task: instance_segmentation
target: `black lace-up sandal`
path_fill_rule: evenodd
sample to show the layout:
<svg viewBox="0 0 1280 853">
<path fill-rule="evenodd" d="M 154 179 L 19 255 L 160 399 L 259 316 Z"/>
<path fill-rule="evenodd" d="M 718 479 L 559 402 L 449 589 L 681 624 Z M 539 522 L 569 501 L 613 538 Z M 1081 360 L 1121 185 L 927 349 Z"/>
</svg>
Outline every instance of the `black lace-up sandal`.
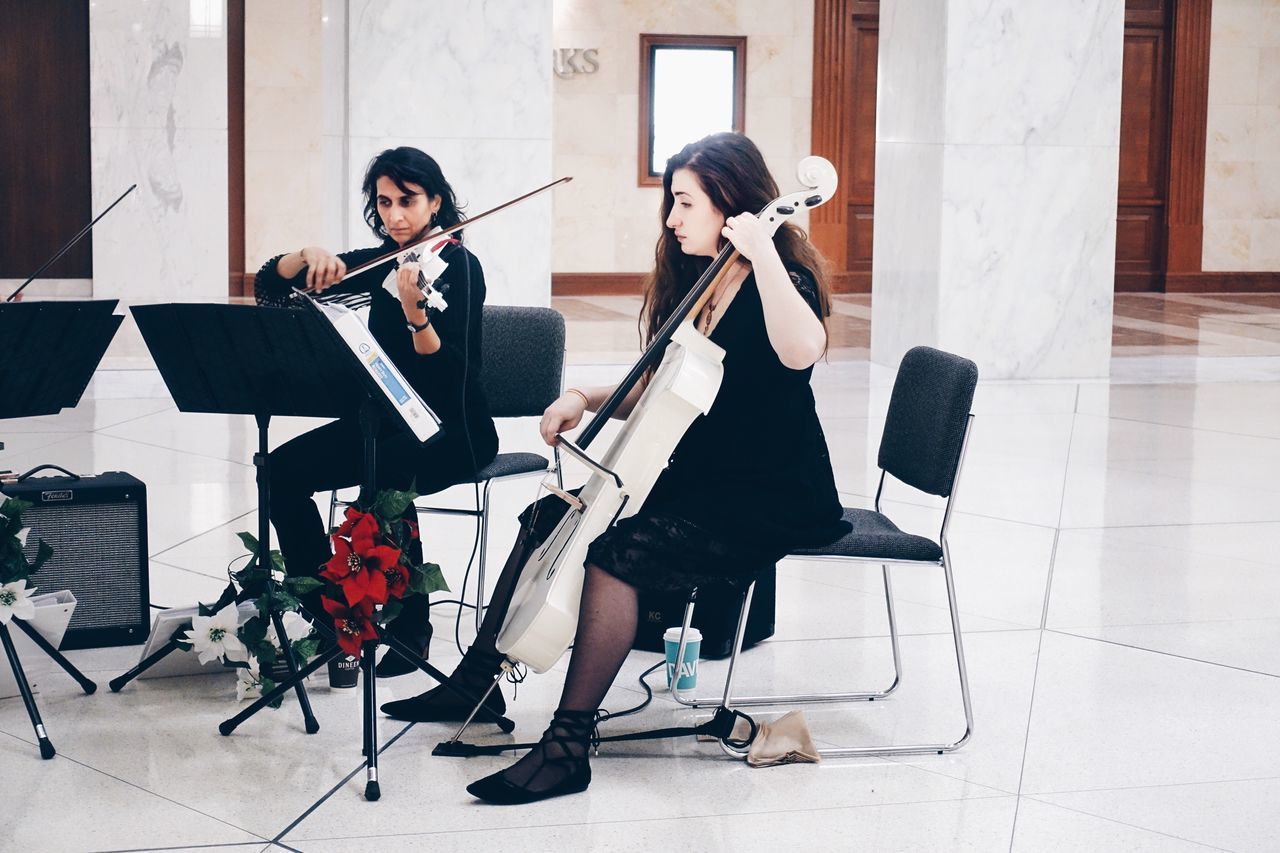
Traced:
<svg viewBox="0 0 1280 853">
<path fill-rule="evenodd" d="M 537 746 L 513 766 L 472 783 L 466 790 L 475 797 L 491 804 L 504 805 L 524 804 L 584 791 L 590 785 L 591 775 L 588 753 L 595 737 L 596 712 L 558 709 L 555 713 L 549 726 Z"/>
</svg>

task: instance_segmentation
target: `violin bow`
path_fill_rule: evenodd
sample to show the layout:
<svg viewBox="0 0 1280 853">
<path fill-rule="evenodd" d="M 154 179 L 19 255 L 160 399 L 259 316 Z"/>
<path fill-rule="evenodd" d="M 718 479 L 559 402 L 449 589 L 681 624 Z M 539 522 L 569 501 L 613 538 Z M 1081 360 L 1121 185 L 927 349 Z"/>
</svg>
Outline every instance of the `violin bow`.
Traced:
<svg viewBox="0 0 1280 853">
<path fill-rule="evenodd" d="M 343 281 L 356 275 L 397 258 L 412 249 L 448 236 L 505 209 L 515 205 L 561 184 L 571 181 L 573 176 L 565 176 L 467 219 L 449 228 L 436 231 L 420 237 L 397 249 L 351 269 L 338 281 Z M 301 290 L 295 289 L 295 293 L 309 294 L 314 292 L 314 287 Z"/>
</svg>

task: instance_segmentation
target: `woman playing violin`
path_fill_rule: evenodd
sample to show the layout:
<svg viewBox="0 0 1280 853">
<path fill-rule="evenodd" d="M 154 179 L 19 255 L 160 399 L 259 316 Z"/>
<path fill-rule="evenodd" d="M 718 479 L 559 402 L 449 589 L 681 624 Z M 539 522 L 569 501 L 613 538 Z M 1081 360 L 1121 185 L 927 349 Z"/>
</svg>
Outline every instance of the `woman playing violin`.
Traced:
<svg viewBox="0 0 1280 853">
<path fill-rule="evenodd" d="M 365 219 L 380 242 L 379 246 L 336 254 L 314 245 L 269 260 L 256 275 L 255 294 L 259 305 L 289 305 L 293 288 L 305 287 L 328 294 L 367 294 L 369 300 L 368 329 L 402 374 L 442 421 L 442 435 L 425 446 L 404 428 L 384 418 L 376 443 L 376 488 L 414 489 L 422 495 L 473 480 L 475 472 L 495 459 L 498 440 L 481 385 L 481 319 L 486 285 L 479 260 L 459 243 L 447 246 L 439 255 L 449 266 L 431 288 L 442 296 L 428 300 L 420 287 L 420 264 L 387 262 L 343 281 L 346 271 L 415 241 L 434 228 L 448 228 L 463 222 L 453 190 L 435 160 L 416 148 L 402 147 L 381 152 L 368 166 L 363 185 Z M 289 573 L 317 575 L 331 555 L 328 538 L 312 494 L 362 483 L 362 441 L 358 419 L 349 417 L 327 424 L 285 443 L 270 454 L 270 514 Z M 425 655 L 431 632 L 425 596 L 415 596 L 390 626 L 391 632 Z M 400 675 L 412 667 L 397 655 L 386 655 L 378 668 L 378 676 Z M 321 612 L 315 594 L 306 604 L 315 615 Z"/>
<path fill-rule="evenodd" d="M 785 223 L 772 239 L 754 214 L 779 194 L 757 146 L 743 136 L 723 132 L 688 145 L 668 161 L 663 177 L 663 228 L 656 247 L 656 265 L 645 284 L 642 329 L 650 340 L 728 241 L 743 259 L 721 279 L 697 320 L 698 328 L 725 351 L 723 381 L 711 410 L 688 429 L 640 511 L 608 528 L 589 548 L 576 638 L 560 703 L 540 743 L 514 765 L 468 786 L 471 794 L 492 803 L 524 803 L 584 790 L 592 778 L 587 753 L 598 707 L 629 652 L 636 632 L 638 590 L 684 592 L 710 583 L 743 587 L 795 547 L 825 544 L 847 532 L 809 382 L 813 365 L 825 352 L 829 299 L 818 256 L 800 229 Z M 548 444 L 604 403 L 614 387 L 571 388 L 544 412 L 541 435 Z M 557 519 L 556 498 L 547 498 L 530 518 L 545 536 Z M 637 384 L 617 416 L 626 418 L 644 389 Z"/>
</svg>

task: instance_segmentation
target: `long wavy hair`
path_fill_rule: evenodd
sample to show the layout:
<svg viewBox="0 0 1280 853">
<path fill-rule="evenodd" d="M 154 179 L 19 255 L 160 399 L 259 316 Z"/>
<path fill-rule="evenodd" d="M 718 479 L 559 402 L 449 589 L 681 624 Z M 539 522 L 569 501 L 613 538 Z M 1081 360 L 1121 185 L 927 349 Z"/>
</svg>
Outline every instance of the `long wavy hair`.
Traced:
<svg viewBox="0 0 1280 853">
<path fill-rule="evenodd" d="M 718 211 L 726 217 L 745 212 L 756 214 L 779 195 L 778 187 L 756 145 L 742 134 L 725 132 L 711 135 L 687 145 L 667 161 L 662 180 L 661 232 L 655 248 L 655 266 L 645 279 L 643 287 L 644 305 L 640 320 L 640 331 L 647 347 L 698 278 L 711 264 L 711 258 L 686 255 L 666 222 L 675 203 L 671 188 L 674 171 L 683 168 L 691 171 Z M 784 264 L 799 265 L 811 272 L 817 283 L 824 329 L 830 309 L 830 295 L 825 273 L 825 263 L 802 229 L 790 223 L 784 223 L 775 234 L 774 243 Z"/>
<path fill-rule="evenodd" d="M 417 148 L 403 146 L 382 151 L 368 165 L 362 188 L 365 201 L 363 217 L 376 236 L 385 242 L 389 237 L 377 209 L 377 182 L 380 177 L 389 177 L 401 191 L 408 193 L 407 183 L 420 185 L 428 196 L 440 196 L 441 205 L 433 221 L 435 228 L 448 228 L 461 223 L 465 218 L 456 200 L 455 193 L 434 158 Z M 464 234 L 461 230 L 450 236 L 461 241 Z"/>
</svg>

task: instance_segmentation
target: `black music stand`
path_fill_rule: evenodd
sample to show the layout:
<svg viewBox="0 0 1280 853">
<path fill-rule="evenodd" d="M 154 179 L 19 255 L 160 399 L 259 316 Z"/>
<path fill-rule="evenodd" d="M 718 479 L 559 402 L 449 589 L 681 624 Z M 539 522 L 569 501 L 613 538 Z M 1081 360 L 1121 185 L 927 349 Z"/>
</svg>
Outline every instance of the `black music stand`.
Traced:
<svg viewBox="0 0 1280 853">
<path fill-rule="evenodd" d="M 112 314 L 117 302 L 113 300 L 0 304 L 0 337 L 12 357 L 0 362 L 0 419 L 56 414 L 63 409 L 76 406 L 123 317 Z M 7 627 L 0 623 L 0 639 L 36 735 L 42 759 L 50 759 L 57 753 L 48 737 Z M 13 623 L 78 683 L 87 695 L 98 688 L 27 622 L 15 619 Z"/>
<path fill-rule="evenodd" d="M 191 304 L 135 306 L 132 311 L 163 378 L 181 411 L 253 415 L 258 423 L 259 451 L 253 459 L 257 469 L 260 565 L 269 565 L 269 497 L 267 428 L 271 415 L 329 418 L 349 417 L 358 411 L 362 430 L 364 478 L 362 495 L 371 499 L 375 492 L 375 453 L 378 419 L 383 412 L 395 410 L 330 324 L 312 311 L 264 307 Z M 378 800 L 375 655 L 380 642 L 471 702 L 475 699 L 397 638 L 382 633 L 378 640 L 367 643 L 361 654 L 364 680 L 363 752 L 367 768 L 366 799 Z M 300 669 L 286 648 L 290 677 L 218 727 L 222 735 L 230 735 L 238 725 L 292 689 L 296 691 L 307 718 L 307 733 L 318 730 L 301 681 L 343 653 L 336 642 Z M 120 679 L 130 678 L 171 649 L 167 645 Z M 336 641 L 324 614 L 310 614 L 312 623 Z M 286 636 L 281 625 L 277 624 L 278 636 Z"/>
</svg>

